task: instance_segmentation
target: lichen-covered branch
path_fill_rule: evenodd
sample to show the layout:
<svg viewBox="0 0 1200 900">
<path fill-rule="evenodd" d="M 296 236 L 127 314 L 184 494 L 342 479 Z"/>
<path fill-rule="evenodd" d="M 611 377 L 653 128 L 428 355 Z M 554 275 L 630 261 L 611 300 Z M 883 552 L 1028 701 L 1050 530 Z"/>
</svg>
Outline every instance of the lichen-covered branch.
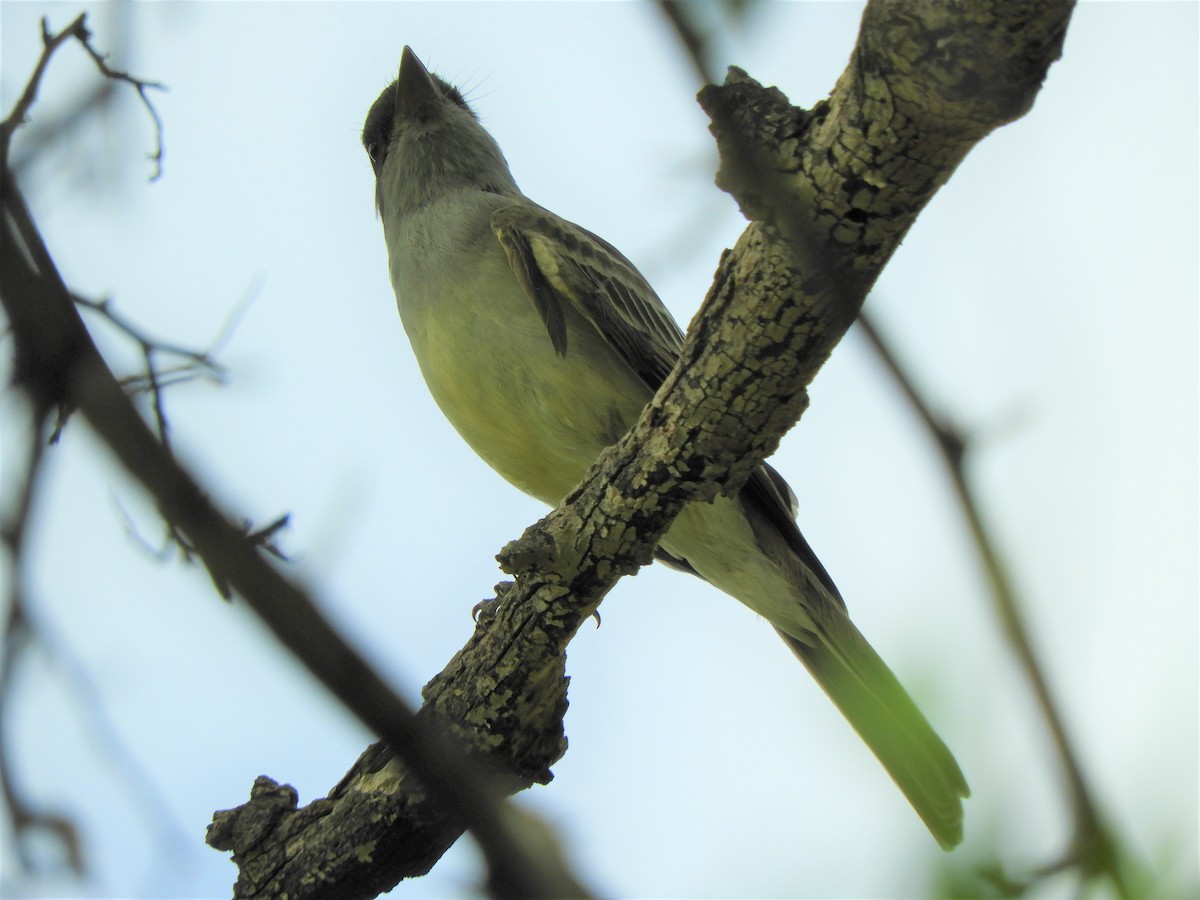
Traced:
<svg viewBox="0 0 1200 900">
<path fill-rule="evenodd" d="M 486 609 L 471 640 L 426 688 L 424 714 L 440 718 L 507 775 L 511 790 L 549 778 L 549 766 L 564 752 L 565 646 L 618 578 L 649 561 L 657 541 L 683 505 L 736 489 L 804 412 L 809 382 L 844 333 L 870 287 L 920 211 L 976 142 L 1029 108 L 1049 65 L 1059 56 L 1071 3 L 878 3 L 869 5 L 852 61 L 828 100 L 806 112 L 734 69 L 725 85 L 701 92 L 723 157 L 719 184 L 735 196 L 752 222 L 734 249 L 724 256 L 704 305 L 692 324 L 682 359 L 630 434 L 603 453 L 582 484 L 554 511 L 502 551 L 501 563 L 515 578 Z M 284 815 L 277 833 L 255 834 L 255 858 L 275 856 L 285 869 L 353 879 L 358 865 L 398 877 L 427 869 L 461 831 L 461 823 L 438 813 L 382 748 L 368 750 L 327 799 Z M 355 861 L 339 850 L 332 815 L 374 837 L 372 859 Z M 265 896 L 281 896 L 283 880 L 258 885 Z"/>
<path fill-rule="evenodd" d="M 1111 879 L 1120 894 L 1127 894 L 1122 866 L 1122 848 L 1100 814 L 1074 748 L 1020 612 L 1021 604 L 990 533 L 983 523 L 983 514 L 965 473 L 970 444 L 957 426 L 943 417 L 935 416 L 916 386 L 909 370 L 904 367 L 864 310 L 858 313 L 862 331 L 907 399 L 940 452 L 989 581 L 995 608 L 1049 729 L 1065 776 L 1066 788 L 1076 824 L 1066 859 L 1056 858 L 1052 865 L 1042 868 L 1026 881 L 1026 888 L 1046 873 L 1058 872 L 1066 864 L 1077 865 L 1085 879 L 1101 873 Z M 708 48 L 685 13 L 690 10 L 684 5 L 664 0 L 660 5 L 698 71 L 707 72 Z M 1037 73 L 1037 69 L 1023 68 L 1020 54 L 1010 64 L 1004 65 L 994 77 L 1001 84 L 1021 83 Z M 998 95 L 995 100 L 998 111 L 1020 100 L 1019 96 Z M 967 77 L 961 74 L 938 78 L 939 83 L 963 83 Z"/>
</svg>

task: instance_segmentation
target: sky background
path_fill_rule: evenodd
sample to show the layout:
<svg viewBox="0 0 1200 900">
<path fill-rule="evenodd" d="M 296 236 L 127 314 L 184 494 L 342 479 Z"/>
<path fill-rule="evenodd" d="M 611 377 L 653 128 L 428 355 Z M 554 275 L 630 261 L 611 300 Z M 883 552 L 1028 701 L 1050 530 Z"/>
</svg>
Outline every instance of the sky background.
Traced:
<svg viewBox="0 0 1200 900">
<path fill-rule="evenodd" d="M 229 382 L 180 386 L 167 396 L 175 447 L 228 510 L 262 525 L 289 511 L 288 567 L 399 690 L 412 699 L 471 634 L 470 608 L 501 578 L 493 554 L 545 511 L 475 459 L 428 397 L 395 312 L 369 164 L 358 140 L 363 118 L 409 43 L 429 67 L 463 86 L 530 197 L 609 239 L 641 268 L 682 324 L 698 308 L 721 252 L 745 227 L 733 201 L 711 184 L 717 161 L 691 67 L 650 4 L 150 3 L 93 8 L 94 43 L 136 74 L 170 86 L 153 99 L 165 123 L 165 176 L 147 185 L 154 132 L 132 96 L 33 164 L 23 182 L 36 218 L 68 284 L 83 295 L 104 297 L 161 339 L 205 347 L 249 294 L 253 299 L 221 353 Z M 1031 629 L 1101 802 L 1133 849 L 1172 883 L 1197 880 L 1198 715 L 1197 594 L 1198 6 L 1194 3 L 1082 3 L 1032 113 L 984 140 L 920 217 L 868 304 L 932 402 L 976 438 L 969 474 L 1025 603 Z M 86 881 L 21 878 L 4 850 L 4 896 L 228 897 L 235 867 L 202 843 L 213 810 L 241 804 L 260 772 L 297 786 L 303 803 L 325 794 L 371 740 L 237 603 L 221 603 L 201 569 L 155 561 L 128 532 L 159 542 L 155 511 L 77 420 L 48 458 L 29 566 L 37 627 L 48 640 L 17 673 L 6 752 L 30 797 L 78 818 L 91 874 Z M 926 894 L 942 855 L 885 773 L 763 620 L 695 579 L 654 566 L 620 582 L 602 605 L 603 627 L 584 629 L 570 647 L 569 749 L 550 783 L 518 798 L 553 823 L 587 884 L 609 896 L 898 896 Z M 961 860 L 998 852 L 1012 866 L 1047 864 L 1065 847 L 1070 825 L 1045 732 L 997 625 L 970 543 L 931 444 L 858 334 L 851 332 L 814 382 L 811 407 L 773 460 L 799 495 L 801 527 L 840 587 L 860 628 L 903 679 L 958 757 L 972 788 Z M 849 58 L 862 8 L 853 3 L 765 3 L 740 31 L 721 29 L 718 56 L 808 107 L 828 93 Z M 40 52 L 39 16 L 62 28 L 80 6 L 7 1 L 0 10 L 3 107 L 6 115 Z M 396 897 L 469 895 L 481 876 L 475 848 L 462 839 L 426 878 L 401 885 Z M 66 108 L 98 78 L 78 48 L 64 48 L 47 74 L 34 120 Z M 11 392 L 0 403 L 5 503 L 24 454 L 20 407 Z M 137 371 L 136 352 L 93 318 L 97 338 L 119 373 Z"/>
</svg>

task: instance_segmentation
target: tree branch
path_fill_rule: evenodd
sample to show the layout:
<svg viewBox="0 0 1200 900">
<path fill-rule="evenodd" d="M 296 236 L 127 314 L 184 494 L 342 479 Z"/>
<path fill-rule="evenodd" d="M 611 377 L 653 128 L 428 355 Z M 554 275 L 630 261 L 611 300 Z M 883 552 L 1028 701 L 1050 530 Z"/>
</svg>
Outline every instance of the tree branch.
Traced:
<svg viewBox="0 0 1200 900">
<path fill-rule="evenodd" d="M 865 311 L 859 310 L 858 319 L 864 334 L 937 446 L 990 585 L 994 607 L 1049 731 L 1065 777 L 1068 799 L 1074 818 L 1073 842 L 1065 860 L 1057 860 L 1045 867 L 1044 872 L 1060 871 L 1065 865 L 1078 865 L 1086 879 L 1104 873 L 1123 897 L 1129 891 L 1121 869 L 1122 847 L 1102 818 L 1035 650 L 1021 614 L 1021 604 L 995 543 L 984 523 L 982 513 L 966 474 L 966 459 L 970 446 L 961 429 L 934 413 L 909 374 Z M 712 81 L 708 66 L 709 51 L 700 31 L 688 15 L 688 6 L 671 0 L 660 0 L 660 7 L 702 79 Z M 1006 80 L 1013 71 L 1020 75 L 1021 69 L 1016 65 L 1002 67 L 998 73 Z M 759 179 L 758 193 L 771 194 L 771 188 Z M 958 28 L 960 23 L 937 23 L 938 29 Z"/>
<path fill-rule="evenodd" d="M 865 295 L 917 215 L 975 142 L 1028 109 L 1050 63 L 1058 57 L 1071 4 L 988 4 L 988 15 L 968 16 L 958 4 L 920 4 L 936 21 L 922 21 L 905 3 L 869 6 L 854 56 L 830 98 L 811 112 L 791 107 L 782 95 L 733 70 L 725 86 L 700 92 L 722 154 L 720 184 L 733 194 L 753 221 L 732 252 L 725 253 L 706 301 L 691 326 L 681 360 L 629 435 L 603 453 L 580 486 L 560 506 L 500 553 L 501 564 L 515 578 L 488 607 L 471 640 L 426 688 L 424 712 L 438 716 L 512 775 L 513 787 L 549 778 L 548 766 L 566 750 L 562 727 L 565 646 L 620 576 L 649 561 L 655 545 L 683 505 L 736 489 L 798 419 L 807 403 L 806 387 L 851 322 Z M 372 747 L 323 802 L 348 819 L 365 796 L 389 810 L 422 805 L 384 750 Z M 254 848 L 304 872 L 328 863 L 321 822 L 313 821 L 301 855 L 284 855 L 297 833 L 291 825 L 257 842 Z M 431 827 L 417 850 L 437 854 L 457 837 L 456 823 L 431 815 Z M 392 868 L 396 877 L 431 866 L 434 856 L 417 865 L 376 859 L 368 865 Z M 281 881 L 259 882 L 265 895 L 280 896 Z"/>
<path fill-rule="evenodd" d="M 332 689 L 396 748 L 415 739 L 423 788 L 383 745 L 371 748 L 326 798 L 297 811 L 294 792 L 259 779 L 252 802 L 215 820 L 212 840 L 234 850 L 242 869 L 238 895 L 364 897 L 430 865 L 470 822 L 485 833 L 488 824 L 472 790 L 457 794 L 436 734 L 449 727 L 489 761 L 507 791 L 549 778 L 548 766 L 566 750 L 561 722 L 566 699 L 563 648 L 620 576 L 649 561 L 658 539 L 684 504 L 736 489 L 807 406 L 807 384 L 844 333 L 871 285 L 914 219 L 974 143 L 1028 108 L 1048 66 L 1059 54 L 1070 3 L 997 3 L 990 5 L 875 3 L 868 7 L 852 62 L 827 102 L 804 112 L 734 69 L 725 86 L 701 92 L 722 153 L 721 183 L 754 221 L 722 263 L 677 367 L 629 435 L 603 453 L 582 485 L 557 509 L 503 551 L 502 563 L 517 579 L 486 612 L 471 641 L 427 688 L 421 718 L 441 723 L 426 734 L 399 708 L 386 704 L 386 688 L 342 644 L 333 648 L 343 666 Z M 102 364 L 60 282 L 32 241 L 20 197 L 5 171 L 0 294 L 13 326 L 21 386 L 44 406 L 76 402 L 91 425 L 191 540 L 200 556 L 258 610 L 302 659 L 323 658 L 322 623 L 303 595 L 278 575 L 165 452 Z M 499 872 L 506 860 L 488 858 Z"/>
</svg>

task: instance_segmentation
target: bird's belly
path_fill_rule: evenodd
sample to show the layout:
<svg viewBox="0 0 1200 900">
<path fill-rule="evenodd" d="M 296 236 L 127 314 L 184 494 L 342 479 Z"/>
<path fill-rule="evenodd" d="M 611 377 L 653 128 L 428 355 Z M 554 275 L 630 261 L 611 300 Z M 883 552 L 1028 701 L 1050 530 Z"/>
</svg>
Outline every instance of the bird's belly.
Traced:
<svg viewBox="0 0 1200 900">
<path fill-rule="evenodd" d="M 497 244 L 495 251 L 460 257 L 473 263 L 456 267 L 454 278 L 436 283 L 428 279 L 419 293 L 407 296 L 399 279 L 397 285 L 401 317 L 429 390 L 446 417 L 477 454 L 510 483 L 554 507 L 577 485 L 603 448 L 624 436 L 651 397 L 651 391 L 597 331 L 570 305 L 564 307 L 567 330 L 566 354 L 558 356 L 536 308 L 520 287 Z M 735 499 L 722 497 L 710 504 L 694 504 L 684 509 L 661 543 L 671 553 L 689 561 L 704 579 L 737 598 L 775 624 L 793 632 L 808 622 L 792 585 L 757 547 L 752 530 Z"/>
<path fill-rule="evenodd" d="M 619 439 L 631 427 L 651 393 L 581 317 L 569 311 L 566 355 L 559 357 L 540 318 L 513 278 L 514 291 L 467 303 L 459 314 L 422 315 L 419 310 L 402 310 L 402 316 L 429 390 L 446 417 L 477 454 L 509 482 L 550 505 L 556 505 L 577 484 L 603 448 Z"/>
</svg>

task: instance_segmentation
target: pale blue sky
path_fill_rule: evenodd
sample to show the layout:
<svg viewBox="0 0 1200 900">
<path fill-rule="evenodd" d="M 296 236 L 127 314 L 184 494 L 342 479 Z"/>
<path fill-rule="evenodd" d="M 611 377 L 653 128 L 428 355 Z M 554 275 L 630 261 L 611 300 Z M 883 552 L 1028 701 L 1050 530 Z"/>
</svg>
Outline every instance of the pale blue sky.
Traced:
<svg viewBox="0 0 1200 900">
<path fill-rule="evenodd" d="M 114 301 L 158 336 L 203 345 L 251 288 L 258 294 L 221 357 L 230 368 L 229 387 L 184 386 L 168 397 L 177 448 L 230 509 L 261 524 L 288 510 L 293 573 L 318 591 L 331 614 L 411 698 L 470 635 L 470 609 L 500 577 L 492 555 L 544 511 L 478 462 L 443 419 L 423 387 L 395 312 L 368 162 L 357 140 L 363 117 L 409 43 L 428 65 L 464 86 L 528 195 L 615 243 L 640 266 L 684 325 L 701 300 L 720 252 L 745 226 L 732 201 L 711 185 L 716 160 L 690 69 L 649 4 L 144 3 L 129 8 L 134 55 L 116 61 L 171 88 L 155 101 L 166 125 L 165 178 L 146 186 L 151 132 L 133 101 L 119 124 L 91 127 L 34 170 L 27 190 L 50 247 L 73 289 Z M 1103 803 L 1141 853 L 1173 848 L 1185 873 L 1197 870 L 1197 4 L 1083 3 L 1032 114 L 986 139 L 923 214 L 869 301 L 934 402 L 980 438 L 971 469 L 1000 545 L 1028 599 L 1031 625 Z M 841 896 L 922 894 L 940 852 L 873 758 L 762 620 L 694 579 L 654 567 L 620 583 L 570 650 L 569 750 L 551 783 L 520 798 L 555 823 L 584 878 L 611 896 Z M 126 537 L 121 509 L 153 538 L 154 512 L 75 421 L 50 457 L 32 569 L 40 619 L 86 667 L 120 738 L 132 747 L 182 835 L 147 822 L 90 736 L 67 679 L 51 660 L 33 659 L 15 696 L 16 767 L 36 797 L 70 804 L 82 823 L 94 880 L 25 889 L 6 870 L 0 889 L 24 896 L 227 896 L 235 869 L 201 840 L 213 809 L 239 804 L 260 772 L 296 785 L 304 803 L 328 791 L 370 739 L 238 606 L 219 602 L 201 570 L 155 564 Z M 1045 735 L 1001 639 L 962 525 L 931 448 L 858 336 L 850 335 L 813 384 L 812 407 L 773 460 L 800 495 L 802 527 L 845 594 L 856 621 L 919 699 L 960 760 L 975 793 L 967 808 L 966 855 L 996 845 L 1014 865 L 1047 863 L 1069 829 Z M 721 55 L 806 107 L 826 94 L 845 65 L 857 30 L 858 4 L 770 3 Z M 4 3 L 2 100 L 7 111 L 37 56 L 39 15 L 61 28 L 80 10 L 75 5 Z M 401 886 L 398 897 L 466 894 L 479 876 L 474 850 L 463 840 L 427 878 Z M 51 113 L 94 75 L 71 48 L 55 60 L 34 115 Z M 11 395 L 0 406 L 5 492 L 18 437 Z M 111 6 L 93 15 L 97 47 L 111 47 Z M 117 339 L 103 338 L 116 365 L 137 365 Z"/>
</svg>

